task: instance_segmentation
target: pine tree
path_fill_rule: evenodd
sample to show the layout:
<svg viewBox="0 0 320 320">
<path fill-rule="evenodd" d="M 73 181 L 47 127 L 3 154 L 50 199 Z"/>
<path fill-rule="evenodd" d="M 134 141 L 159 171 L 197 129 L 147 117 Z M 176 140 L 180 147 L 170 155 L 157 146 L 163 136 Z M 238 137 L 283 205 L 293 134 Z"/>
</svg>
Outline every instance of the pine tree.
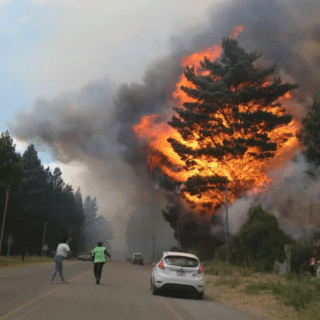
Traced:
<svg viewBox="0 0 320 320">
<path fill-rule="evenodd" d="M 20 154 L 15 152 L 15 145 L 13 144 L 13 140 L 10 135 L 8 131 L 4 132 L 6 133 L 1 133 L 0 142 L 0 188 L 5 190 L 9 184 L 13 189 L 18 188 L 21 184 L 21 180 L 23 176 L 23 172 L 21 158 Z"/>
<path fill-rule="evenodd" d="M 313 104 L 309 107 L 306 115 L 302 122 L 303 126 L 297 136 L 301 144 L 305 149 L 304 153 L 309 161 L 312 162 L 318 166 L 320 165 L 320 129 L 319 131 L 320 125 L 320 97 L 315 97 Z"/>
<path fill-rule="evenodd" d="M 264 67 L 255 64 L 256 60 L 262 55 L 255 52 L 249 53 L 239 46 L 237 40 L 229 39 L 223 39 L 222 46 L 223 51 L 221 57 L 214 62 L 206 58 L 201 63 L 202 73 L 198 74 L 194 67 L 188 67 L 184 74 L 190 86 L 181 86 L 181 90 L 185 92 L 191 100 L 183 103 L 183 108 L 174 108 L 177 115 L 168 123 L 181 134 L 182 142 L 172 138 L 167 139 L 174 150 L 185 164 L 185 170 L 197 172 L 184 181 L 184 192 L 200 199 L 205 196 L 207 200 L 202 203 L 203 208 L 215 210 L 223 204 L 226 181 L 226 174 L 217 173 L 210 165 L 214 160 L 229 173 L 229 190 L 232 197 L 238 198 L 253 185 L 246 177 L 240 179 L 229 165 L 230 161 L 248 157 L 249 161 L 261 162 L 261 164 L 275 155 L 278 144 L 270 139 L 270 134 L 274 130 L 291 122 L 293 116 L 286 114 L 278 99 L 298 86 L 297 84 L 283 83 L 279 77 L 271 78 L 276 69 L 275 65 Z M 288 138 L 285 134 L 278 138 L 283 144 Z"/>
<path fill-rule="evenodd" d="M 23 240 L 23 244 L 27 246 L 31 251 L 40 254 L 44 227 L 45 223 L 50 216 L 50 208 L 47 196 L 48 196 L 47 189 L 47 176 L 34 145 L 30 144 L 22 155 L 22 159 L 24 175 L 23 184 L 23 190 L 21 202 L 21 212 L 19 221 L 20 229 L 20 234 Z M 47 235 L 51 226 L 51 220 L 47 229 Z"/>
<path fill-rule="evenodd" d="M 2 246 L 2 252 L 4 252 L 5 243 L 9 235 L 15 236 L 16 243 L 20 241 L 17 236 L 19 233 L 19 226 L 18 226 L 20 211 L 20 203 L 22 192 L 23 166 L 20 154 L 16 152 L 12 139 L 8 131 L 1 133 L 0 138 L 0 209 L 0 221 L 2 224 L 7 191 L 9 189 L 8 197 L 7 213 L 5 223 L 4 236 Z"/>
<path fill-rule="evenodd" d="M 44 201 L 45 197 L 46 179 L 46 174 L 36 151 L 35 146 L 31 143 L 23 154 L 22 159 L 24 173 L 23 186 L 23 210 L 36 212 L 41 215 L 42 215 L 45 210 Z"/>
</svg>

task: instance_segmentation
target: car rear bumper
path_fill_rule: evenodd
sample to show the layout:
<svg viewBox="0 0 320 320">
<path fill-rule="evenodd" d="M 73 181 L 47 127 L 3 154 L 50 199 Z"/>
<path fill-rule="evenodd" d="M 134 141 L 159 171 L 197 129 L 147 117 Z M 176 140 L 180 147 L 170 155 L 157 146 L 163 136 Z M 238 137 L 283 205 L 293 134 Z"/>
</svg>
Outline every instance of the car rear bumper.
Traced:
<svg viewBox="0 0 320 320">
<path fill-rule="evenodd" d="M 188 291 L 191 292 L 202 293 L 204 290 L 204 277 L 189 277 L 178 279 L 180 278 L 173 278 L 165 277 L 158 275 L 156 275 L 154 279 L 154 284 L 157 289 L 166 290 Z"/>
</svg>

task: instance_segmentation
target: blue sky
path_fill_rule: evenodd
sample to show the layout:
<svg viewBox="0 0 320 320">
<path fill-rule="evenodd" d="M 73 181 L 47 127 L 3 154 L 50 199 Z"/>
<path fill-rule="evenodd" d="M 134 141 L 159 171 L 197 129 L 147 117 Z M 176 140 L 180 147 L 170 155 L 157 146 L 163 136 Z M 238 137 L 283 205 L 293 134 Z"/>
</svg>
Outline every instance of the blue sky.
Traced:
<svg viewBox="0 0 320 320">
<path fill-rule="evenodd" d="M 58 21 L 63 19 L 63 10 L 41 5 L 36 5 L 30 1 L 12 0 L 0 5 L 0 86 L 1 90 L 0 101 L 0 132 L 9 129 L 9 123 L 14 122 L 17 112 L 28 109 L 32 106 L 33 98 L 30 93 L 30 84 L 26 75 L 24 65 L 32 62 L 33 57 L 42 45 L 50 39 L 53 27 Z M 53 161 L 49 152 L 43 147 L 43 152 L 38 152 L 42 162 L 49 163 Z M 46 18 L 50 12 L 50 20 Z M 18 149 L 24 145 L 19 144 Z M 55 15 L 52 14 L 55 9 Z"/>
</svg>

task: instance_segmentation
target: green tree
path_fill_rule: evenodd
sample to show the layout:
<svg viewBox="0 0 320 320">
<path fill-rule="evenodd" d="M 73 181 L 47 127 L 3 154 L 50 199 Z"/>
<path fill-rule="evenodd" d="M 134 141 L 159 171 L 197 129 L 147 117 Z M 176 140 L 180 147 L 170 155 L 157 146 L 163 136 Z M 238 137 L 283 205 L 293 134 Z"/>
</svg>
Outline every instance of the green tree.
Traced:
<svg viewBox="0 0 320 320">
<path fill-rule="evenodd" d="M 232 246 L 235 247 L 238 255 L 238 262 L 246 255 L 250 255 L 250 262 L 262 271 L 269 271 L 273 269 L 274 263 L 277 260 L 282 262 L 284 258 L 284 244 L 291 244 L 293 241 L 290 236 L 286 235 L 280 228 L 276 217 L 272 214 L 264 210 L 261 205 L 257 205 L 249 210 L 247 219 L 240 229 L 238 233 L 233 240 Z"/>
<path fill-rule="evenodd" d="M 15 152 L 15 146 L 11 137 L 8 131 L 4 132 L 6 133 L 1 132 L 0 143 L 0 187 L 2 190 L 7 188 L 7 185 L 9 185 L 15 190 L 19 189 L 23 175 L 22 163 L 20 154 Z"/>
<path fill-rule="evenodd" d="M 271 78 L 276 69 L 275 65 L 263 67 L 255 62 L 262 56 L 255 52 L 247 52 L 239 46 L 237 40 L 229 39 L 223 39 L 222 44 L 223 51 L 221 57 L 214 62 L 206 58 L 201 63 L 202 71 L 198 71 L 193 67 L 188 67 L 184 74 L 190 86 L 181 86 L 181 90 L 186 93 L 190 101 L 184 102 L 182 108 L 174 108 L 177 115 L 168 123 L 180 133 L 183 142 L 170 137 L 168 141 L 174 150 L 185 164 L 185 170 L 193 173 L 184 183 L 184 193 L 195 197 L 190 200 L 191 204 L 195 204 L 194 198 L 202 199 L 202 208 L 218 209 L 224 202 L 224 191 L 227 175 L 229 180 L 229 192 L 231 200 L 239 197 L 256 183 L 252 176 L 238 174 L 250 163 L 256 163 L 255 168 L 260 168 L 266 160 L 274 157 L 278 146 L 288 140 L 288 135 L 284 133 L 275 139 L 271 135 L 274 130 L 291 122 L 292 116 L 285 113 L 285 109 L 280 105 L 279 98 L 292 90 L 298 88 L 298 84 L 283 83 L 279 77 Z M 221 170 L 219 172 L 211 165 L 215 161 Z M 231 167 L 231 161 L 238 161 L 237 167 Z"/>
<path fill-rule="evenodd" d="M 315 163 L 318 167 L 320 164 L 320 129 L 319 131 L 320 125 L 320 97 L 315 97 L 312 105 L 308 109 L 307 114 L 304 118 L 302 122 L 302 128 L 299 132 L 297 136 L 301 144 L 305 149 L 304 153 L 309 161 Z"/>
<path fill-rule="evenodd" d="M 41 252 L 41 249 L 44 225 L 48 215 L 47 211 L 46 190 L 47 185 L 46 178 L 46 174 L 37 153 L 34 145 L 30 144 L 22 155 L 22 159 L 24 175 L 23 182 L 23 189 L 21 203 L 21 212 L 19 221 L 20 229 L 20 236 L 23 243 L 31 250 L 37 252 Z"/>
<path fill-rule="evenodd" d="M 15 146 L 11 137 L 8 131 L 1 133 L 0 140 L 0 223 L 2 223 L 5 203 L 6 199 L 7 188 L 9 185 L 9 199 L 7 207 L 7 211 L 2 248 L 2 252 L 4 252 L 6 240 L 7 240 L 9 235 L 15 236 L 14 237 L 17 242 L 17 237 L 19 230 L 17 223 L 19 221 L 20 207 L 20 200 L 22 192 L 23 167 L 20 154 L 15 151 Z"/>
<path fill-rule="evenodd" d="M 72 252 L 77 253 L 79 250 L 82 238 L 83 238 L 83 226 L 85 219 L 84 212 L 83 214 L 83 209 L 79 207 L 79 203 L 77 203 L 76 197 L 71 186 L 67 184 L 63 190 L 62 195 L 62 210 L 61 214 L 66 222 L 68 227 L 68 235 L 71 240 L 70 244 L 70 248 Z"/>
</svg>

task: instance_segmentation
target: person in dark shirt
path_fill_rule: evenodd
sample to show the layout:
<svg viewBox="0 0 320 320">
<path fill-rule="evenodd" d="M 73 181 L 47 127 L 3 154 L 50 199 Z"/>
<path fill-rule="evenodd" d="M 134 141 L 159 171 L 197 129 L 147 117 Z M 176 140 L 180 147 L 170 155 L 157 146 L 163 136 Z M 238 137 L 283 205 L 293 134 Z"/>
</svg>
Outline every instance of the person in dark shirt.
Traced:
<svg viewBox="0 0 320 320">
<path fill-rule="evenodd" d="M 27 252 L 27 250 L 24 246 L 22 249 L 22 260 L 24 263 L 25 256 Z"/>
<path fill-rule="evenodd" d="M 102 242 L 98 242 L 98 245 L 93 249 L 92 258 L 93 256 L 94 266 L 94 275 L 96 280 L 96 284 L 100 284 L 101 275 L 103 266 L 106 261 L 106 257 L 107 255 L 110 259 L 111 261 L 111 257 L 110 255 L 107 251 L 105 245 L 104 247 Z"/>
</svg>

